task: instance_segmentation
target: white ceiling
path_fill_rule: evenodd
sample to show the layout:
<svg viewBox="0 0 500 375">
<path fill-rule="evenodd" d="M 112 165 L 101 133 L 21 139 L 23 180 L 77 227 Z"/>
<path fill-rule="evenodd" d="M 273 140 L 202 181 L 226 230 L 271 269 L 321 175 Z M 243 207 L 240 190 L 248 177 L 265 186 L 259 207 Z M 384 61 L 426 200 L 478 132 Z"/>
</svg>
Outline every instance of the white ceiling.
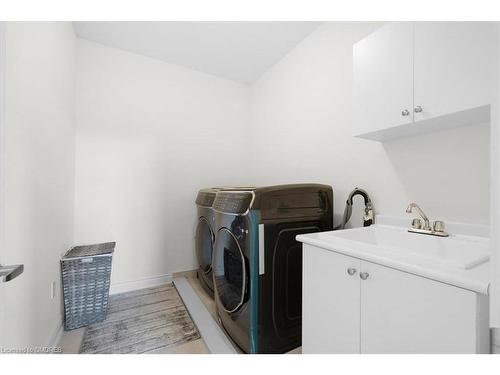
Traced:
<svg viewBox="0 0 500 375">
<path fill-rule="evenodd" d="M 110 46 L 158 59 L 240 82 L 251 82 L 255 80 L 309 34 L 319 26 L 320 22 L 73 22 L 77 36 Z"/>
</svg>

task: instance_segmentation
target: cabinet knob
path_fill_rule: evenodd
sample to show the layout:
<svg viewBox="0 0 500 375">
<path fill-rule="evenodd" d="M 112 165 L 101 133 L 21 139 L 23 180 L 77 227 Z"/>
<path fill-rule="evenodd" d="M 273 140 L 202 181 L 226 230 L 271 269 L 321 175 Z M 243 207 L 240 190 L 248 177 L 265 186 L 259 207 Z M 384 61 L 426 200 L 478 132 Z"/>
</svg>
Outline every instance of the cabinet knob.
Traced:
<svg viewBox="0 0 500 375">
<path fill-rule="evenodd" d="M 369 273 L 365 272 L 361 272 L 363 273 L 360 273 L 360 277 L 362 280 L 366 280 L 369 276 Z"/>
<path fill-rule="evenodd" d="M 411 113 L 406 109 L 405 109 L 401 112 L 402 116 L 407 116 Z"/>
<path fill-rule="evenodd" d="M 417 113 L 419 113 L 423 111 L 422 107 L 421 106 L 417 106 L 414 108 L 414 112 Z"/>
<path fill-rule="evenodd" d="M 357 270 L 354 268 L 348 268 L 347 271 L 347 273 L 351 276 L 355 274 L 356 274 Z"/>
</svg>

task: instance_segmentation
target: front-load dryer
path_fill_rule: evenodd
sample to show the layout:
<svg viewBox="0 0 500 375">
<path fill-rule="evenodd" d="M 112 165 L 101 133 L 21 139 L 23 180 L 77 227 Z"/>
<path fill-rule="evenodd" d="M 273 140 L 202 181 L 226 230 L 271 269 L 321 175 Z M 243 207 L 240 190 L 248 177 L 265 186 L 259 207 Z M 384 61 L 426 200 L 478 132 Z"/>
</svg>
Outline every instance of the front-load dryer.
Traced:
<svg viewBox="0 0 500 375">
<path fill-rule="evenodd" d="M 200 190 L 197 195 L 196 201 L 198 221 L 197 224 L 195 238 L 195 251 L 198 264 L 197 276 L 202 286 L 209 295 L 213 296 L 212 265 L 212 254 L 215 237 L 214 228 L 214 217 L 212 208 L 212 204 L 215 199 L 217 190 L 209 188 Z"/>
<path fill-rule="evenodd" d="M 333 230 L 333 192 L 330 186 L 315 184 L 298 184 L 257 188 L 250 191 L 218 191 L 213 206 L 215 212 L 216 236 L 212 263 L 214 282 L 214 290 L 217 314 L 220 322 L 227 334 L 242 351 L 248 353 L 284 353 L 301 345 L 302 303 L 302 246 L 294 238 L 299 234 Z"/>
</svg>

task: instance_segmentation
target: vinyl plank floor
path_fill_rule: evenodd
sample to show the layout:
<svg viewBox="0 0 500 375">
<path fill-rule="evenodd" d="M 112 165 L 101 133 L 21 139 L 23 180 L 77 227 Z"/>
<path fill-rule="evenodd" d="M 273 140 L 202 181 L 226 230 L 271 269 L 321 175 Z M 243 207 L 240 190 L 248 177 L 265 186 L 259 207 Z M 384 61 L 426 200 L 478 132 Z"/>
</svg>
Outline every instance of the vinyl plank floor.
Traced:
<svg viewBox="0 0 500 375">
<path fill-rule="evenodd" d="M 127 352 L 143 352 L 165 354 L 187 354 L 208 353 L 208 349 L 200 336 L 177 325 L 185 320 L 185 306 L 171 283 L 154 288 L 143 289 L 111 296 L 109 303 L 108 317 L 105 322 L 96 324 L 88 327 L 70 331 L 64 331 L 59 344 L 64 354 L 78 354 L 85 336 L 86 329 L 91 331 L 87 333 L 99 336 L 102 352 L 112 353 Z M 154 349 L 159 337 L 164 337 L 170 339 L 172 344 Z M 117 348 L 114 344 L 117 340 L 121 340 L 121 346 Z M 119 331 L 115 329 L 119 325 L 127 328 Z M 169 317 L 166 323 L 162 317 Z"/>
</svg>

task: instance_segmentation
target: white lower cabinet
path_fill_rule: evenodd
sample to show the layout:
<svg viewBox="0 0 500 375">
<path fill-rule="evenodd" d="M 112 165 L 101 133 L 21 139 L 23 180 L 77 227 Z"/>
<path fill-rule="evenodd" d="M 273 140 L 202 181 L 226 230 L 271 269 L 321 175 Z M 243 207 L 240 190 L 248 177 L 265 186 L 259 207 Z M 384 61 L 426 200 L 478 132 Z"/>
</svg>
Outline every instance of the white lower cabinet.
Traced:
<svg viewBox="0 0 500 375">
<path fill-rule="evenodd" d="M 354 353 L 359 352 L 360 327 L 359 321 L 360 313 L 360 286 L 358 274 L 350 276 L 348 270 L 360 270 L 360 260 L 318 248 L 314 248 L 304 244 L 303 263 L 303 299 L 302 304 L 303 308 L 302 325 L 302 353 Z M 332 285 L 343 286 L 333 288 Z"/>
<path fill-rule="evenodd" d="M 303 263 L 303 298 L 302 353 L 489 353 L 489 332 L 487 314 L 487 297 L 461 288 L 446 284 L 309 245 L 304 244 Z"/>
</svg>

